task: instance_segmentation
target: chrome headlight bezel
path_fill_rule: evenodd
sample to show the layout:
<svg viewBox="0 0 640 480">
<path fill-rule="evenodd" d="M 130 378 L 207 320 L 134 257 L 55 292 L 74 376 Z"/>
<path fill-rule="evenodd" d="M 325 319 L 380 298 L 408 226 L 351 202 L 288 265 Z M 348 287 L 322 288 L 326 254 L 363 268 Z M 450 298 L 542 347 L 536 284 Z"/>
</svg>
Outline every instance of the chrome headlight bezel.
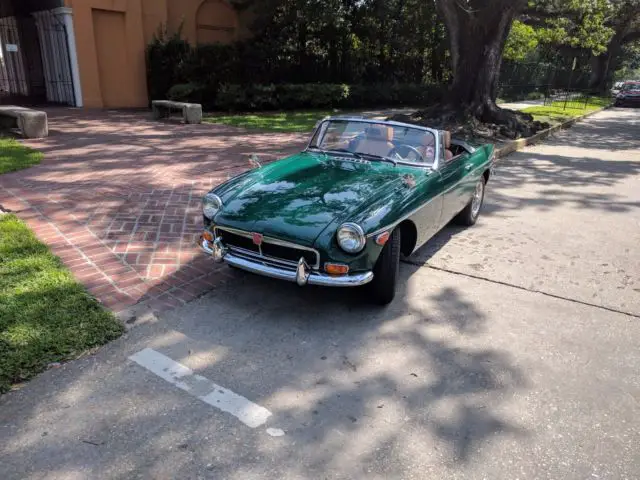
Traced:
<svg viewBox="0 0 640 480">
<path fill-rule="evenodd" d="M 354 254 L 361 252 L 364 248 L 366 244 L 366 237 L 362 228 L 358 225 L 354 223 L 345 223 L 339 227 L 336 233 L 336 240 L 340 248 L 347 253 Z"/>
<path fill-rule="evenodd" d="M 223 205 L 221 198 L 217 195 L 213 193 L 208 193 L 203 197 L 202 204 L 202 210 L 204 216 L 211 220 L 215 215 L 219 212 Z"/>
</svg>

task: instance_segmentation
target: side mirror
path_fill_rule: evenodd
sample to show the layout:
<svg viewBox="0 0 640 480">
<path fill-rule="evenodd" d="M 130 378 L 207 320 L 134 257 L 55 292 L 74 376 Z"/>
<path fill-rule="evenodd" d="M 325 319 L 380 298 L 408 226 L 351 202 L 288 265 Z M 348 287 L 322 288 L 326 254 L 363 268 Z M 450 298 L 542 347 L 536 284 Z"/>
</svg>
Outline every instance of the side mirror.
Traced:
<svg viewBox="0 0 640 480">
<path fill-rule="evenodd" d="M 259 160 L 259 157 L 255 154 L 251 154 L 249 158 L 249 163 L 252 168 L 259 168 L 262 166 Z"/>
</svg>

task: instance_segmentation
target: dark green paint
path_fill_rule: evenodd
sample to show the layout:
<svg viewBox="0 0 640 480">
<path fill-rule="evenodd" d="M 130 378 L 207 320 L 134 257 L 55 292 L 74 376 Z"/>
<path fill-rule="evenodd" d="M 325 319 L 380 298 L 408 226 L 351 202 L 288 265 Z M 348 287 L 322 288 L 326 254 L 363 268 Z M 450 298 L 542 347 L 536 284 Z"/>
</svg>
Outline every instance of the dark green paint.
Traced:
<svg viewBox="0 0 640 480">
<path fill-rule="evenodd" d="M 360 162 L 346 156 L 330 156 L 313 152 L 303 152 L 240 175 L 212 190 L 223 199 L 223 208 L 214 219 L 214 224 L 262 234 L 303 245 L 315 247 L 321 254 L 321 262 L 331 261 L 348 263 L 352 272 L 372 269 L 381 250 L 372 237 L 368 239 L 366 248 L 357 255 L 347 254 L 338 247 L 335 237 L 336 229 L 346 221 L 358 223 L 367 234 L 395 225 L 401 220 L 413 222 L 418 232 L 418 244 L 423 243 L 449 221 L 468 201 L 479 178 L 490 165 L 489 160 L 493 147 L 488 145 L 471 154 L 463 154 L 435 171 L 425 168 L 377 161 Z"/>
</svg>

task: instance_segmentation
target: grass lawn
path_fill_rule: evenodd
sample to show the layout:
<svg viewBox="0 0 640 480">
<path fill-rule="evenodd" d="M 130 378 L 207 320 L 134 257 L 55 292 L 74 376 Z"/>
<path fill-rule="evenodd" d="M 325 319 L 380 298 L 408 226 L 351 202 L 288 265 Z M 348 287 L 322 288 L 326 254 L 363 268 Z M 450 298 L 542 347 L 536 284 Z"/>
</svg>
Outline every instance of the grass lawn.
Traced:
<svg viewBox="0 0 640 480">
<path fill-rule="evenodd" d="M 303 111 L 281 112 L 250 114 L 216 115 L 205 115 L 202 122 L 212 123 L 216 123 L 251 129 L 257 129 L 274 132 L 310 132 L 318 121 L 326 116 L 334 114 L 336 110 L 317 110 L 313 111 Z"/>
<path fill-rule="evenodd" d="M 564 101 L 557 101 L 545 106 L 535 106 L 526 108 L 521 111 L 533 115 L 535 120 L 549 123 L 553 125 L 561 123 L 572 118 L 580 116 L 607 106 L 611 103 L 610 99 L 595 97 L 591 97 L 586 104 L 586 109 L 584 102 L 568 102 L 566 110 L 564 107 Z"/>
<path fill-rule="evenodd" d="M 120 336 L 124 329 L 115 317 L 87 294 L 82 285 L 76 282 L 70 273 L 44 244 L 40 243 L 24 223 L 11 214 L 0 215 L 0 393 L 5 392 L 14 384 L 28 379 L 47 368 L 49 363 L 73 359 L 88 349 L 103 344 Z"/>
<path fill-rule="evenodd" d="M 25 146 L 14 139 L 0 136 L 0 174 L 6 173 L 23 169 L 39 164 L 43 157 L 42 153 Z"/>
</svg>

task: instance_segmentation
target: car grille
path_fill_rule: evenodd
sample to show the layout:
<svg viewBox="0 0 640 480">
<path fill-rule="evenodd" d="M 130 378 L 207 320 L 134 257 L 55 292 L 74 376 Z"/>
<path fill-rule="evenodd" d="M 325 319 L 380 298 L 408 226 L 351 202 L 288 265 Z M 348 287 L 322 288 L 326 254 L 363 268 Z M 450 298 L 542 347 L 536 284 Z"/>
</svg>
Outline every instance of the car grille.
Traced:
<svg viewBox="0 0 640 480">
<path fill-rule="evenodd" d="M 265 261 L 281 267 L 296 267 L 300 258 L 304 258 L 308 265 L 315 269 L 319 269 L 319 255 L 316 250 L 275 239 L 265 236 L 261 245 L 257 246 L 253 242 L 251 233 L 233 229 L 234 230 L 216 227 L 215 232 L 216 237 L 220 237 L 224 246 L 228 248 L 236 254 L 255 260 Z"/>
</svg>

